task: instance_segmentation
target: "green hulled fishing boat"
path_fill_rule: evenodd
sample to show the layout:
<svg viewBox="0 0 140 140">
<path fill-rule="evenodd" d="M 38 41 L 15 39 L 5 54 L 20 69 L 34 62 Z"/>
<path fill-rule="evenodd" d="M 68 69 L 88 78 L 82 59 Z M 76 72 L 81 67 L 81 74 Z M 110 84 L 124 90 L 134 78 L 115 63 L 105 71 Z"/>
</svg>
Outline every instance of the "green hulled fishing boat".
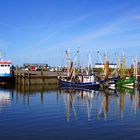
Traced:
<svg viewBox="0 0 140 140">
<path fill-rule="evenodd" d="M 135 80 L 134 76 L 129 76 L 131 77 L 121 79 L 117 81 L 116 86 L 119 87 L 117 86 L 122 87 L 132 87 L 133 88 L 135 84 Z"/>
<path fill-rule="evenodd" d="M 121 64 L 121 79 L 117 81 L 116 85 L 114 86 L 119 87 L 125 87 L 134 88 L 135 82 L 135 76 L 134 78 L 133 73 L 130 77 L 126 77 L 125 74 L 125 57 L 124 52 L 122 57 Z"/>
</svg>

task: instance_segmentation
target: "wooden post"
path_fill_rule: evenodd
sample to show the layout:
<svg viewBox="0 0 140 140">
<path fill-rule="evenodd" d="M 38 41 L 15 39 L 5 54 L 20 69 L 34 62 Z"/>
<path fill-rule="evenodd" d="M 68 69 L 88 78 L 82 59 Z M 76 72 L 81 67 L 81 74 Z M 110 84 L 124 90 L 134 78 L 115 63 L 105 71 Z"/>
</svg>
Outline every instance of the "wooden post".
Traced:
<svg viewBox="0 0 140 140">
<path fill-rule="evenodd" d="M 28 87 L 30 84 L 30 73 L 28 68 Z"/>
<path fill-rule="evenodd" d="M 16 66 L 16 84 L 18 84 L 18 66 Z"/>
<path fill-rule="evenodd" d="M 42 85 L 46 84 L 44 82 L 43 72 L 43 68 L 42 66 L 41 73 Z"/>
<path fill-rule="evenodd" d="M 25 72 L 23 72 L 23 87 L 25 84 Z"/>
<path fill-rule="evenodd" d="M 19 81 L 18 81 L 20 85 L 21 83 L 21 74 L 19 72 L 19 79 L 18 77 Z"/>
</svg>

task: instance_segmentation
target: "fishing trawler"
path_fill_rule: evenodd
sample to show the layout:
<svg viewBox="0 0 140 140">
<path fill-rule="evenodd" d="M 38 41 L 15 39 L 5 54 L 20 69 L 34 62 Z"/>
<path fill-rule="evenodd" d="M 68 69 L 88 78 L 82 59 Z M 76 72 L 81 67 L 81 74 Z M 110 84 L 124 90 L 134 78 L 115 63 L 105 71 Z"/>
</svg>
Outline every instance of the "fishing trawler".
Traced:
<svg viewBox="0 0 140 140">
<path fill-rule="evenodd" d="M 60 78 L 60 82 L 61 86 L 65 86 L 74 87 L 81 88 L 92 89 L 97 90 L 101 87 L 100 86 L 99 82 L 96 82 L 94 78 L 94 75 L 88 75 L 84 74 L 86 75 L 82 74 L 84 75 L 79 75 L 75 77 L 75 80 L 73 80 L 70 78 L 69 80 L 65 78 L 61 79 Z"/>
<path fill-rule="evenodd" d="M 116 86 L 128 87 L 132 88 L 130 87 L 134 87 L 135 81 L 135 80 L 134 76 L 129 76 L 131 77 L 127 77 L 123 79 L 118 80 L 118 83 L 117 81 Z"/>
<path fill-rule="evenodd" d="M 65 77 L 61 77 L 60 80 L 60 85 L 62 86 L 71 87 L 82 88 L 91 89 L 98 90 L 100 87 L 100 83 L 95 80 L 95 76 L 93 74 L 89 74 L 88 70 L 86 73 L 78 74 L 76 74 L 76 67 L 77 63 L 76 62 L 78 57 L 78 53 L 80 52 L 77 51 L 74 61 L 75 62 L 71 62 L 69 50 L 67 51 L 66 52 L 66 56 L 67 72 L 67 76 Z M 90 57 L 89 58 L 90 60 Z"/>
<path fill-rule="evenodd" d="M 15 82 L 15 78 L 13 69 L 12 62 L 9 60 L 3 60 L 1 57 L 0 60 L 0 84 L 4 84 L 13 83 Z"/>
<path fill-rule="evenodd" d="M 123 52 L 121 63 L 121 79 L 117 81 L 116 85 L 114 86 L 119 87 L 121 87 L 134 88 L 135 82 L 135 78 L 132 74 L 130 77 L 126 77 L 125 74 L 125 56 Z"/>
<path fill-rule="evenodd" d="M 98 52 L 98 57 L 99 57 L 102 64 L 103 64 L 102 69 L 103 69 L 103 73 L 102 78 L 104 80 L 100 80 L 100 82 L 103 86 L 111 89 L 115 89 L 115 85 L 116 83 L 120 78 L 120 77 L 117 72 L 118 72 L 118 64 L 114 64 L 116 65 L 114 67 L 110 67 L 110 64 L 108 58 L 108 53 L 106 53 L 108 52 L 104 53 L 104 62 L 102 61 L 101 56 L 99 50 Z M 114 70 L 111 74 L 110 72 L 110 68 L 113 68 Z"/>
</svg>

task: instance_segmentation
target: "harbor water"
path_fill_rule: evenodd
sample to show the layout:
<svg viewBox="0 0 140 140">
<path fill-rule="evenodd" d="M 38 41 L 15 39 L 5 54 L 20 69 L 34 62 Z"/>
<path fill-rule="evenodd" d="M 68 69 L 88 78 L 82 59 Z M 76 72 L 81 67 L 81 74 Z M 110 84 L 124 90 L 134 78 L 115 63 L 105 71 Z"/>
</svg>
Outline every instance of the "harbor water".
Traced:
<svg viewBox="0 0 140 140">
<path fill-rule="evenodd" d="M 0 89 L 0 139 L 3 140 L 36 140 L 40 139 L 53 140 L 78 140 L 76 139 L 85 140 L 103 140 L 105 139 L 110 140 L 114 139 L 115 140 L 121 139 L 125 140 L 134 139 L 140 139 L 140 93 L 138 89 L 123 89 L 113 90 L 107 89 L 103 91 L 96 91 L 73 89 L 57 88 L 45 87 L 39 87 L 22 87 L 18 88 L 2 87 Z"/>
</svg>

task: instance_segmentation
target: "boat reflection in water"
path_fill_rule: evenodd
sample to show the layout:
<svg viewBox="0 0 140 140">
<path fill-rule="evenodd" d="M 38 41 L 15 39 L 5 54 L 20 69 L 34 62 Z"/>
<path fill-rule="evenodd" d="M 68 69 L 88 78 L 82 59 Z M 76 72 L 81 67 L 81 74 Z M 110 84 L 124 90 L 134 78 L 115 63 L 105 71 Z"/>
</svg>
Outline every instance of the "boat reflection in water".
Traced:
<svg viewBox="0 0 140 140">
<path fill-rule="evenodd" d="M 129 139 L 130 135 L 128 134 L 138 134 L 131 138 L 138 138 L 140 133 L 137 133 L 140 127 L 139 125 L 140 111 L 140 93 L 136 88 L 133 93 L 131 89 L 120 89 L 114 90 L 106 89 L 103 91 L 99 91 L 80 89 L 69 88 L 64 89 L 60 89 L 54 86 L 21 86 L 19 85 L 14 88 L 9 88 L 5 87 L 0 89 L 0 129 L 0 136 L 2 140 L 8 140 L 14 137 L 14 140 L 18 140 L 24 137 L 24 139 L 63 139 L 81 139 L 79 140 L 88 139 L 117 139 L 124 138 Z"/>
<path fill-rule="evenodd" d="M 73 113 L 76 120 L 78 117 L 79 119 L 78 115 L 83 115 L 83 110 L 86 110 L 87 117 L 89 121 L 92 120 L 96 120 L 105 119 L 103 120 L 112 119 L 124 119 L 124 114 L 131 115 L 133 114 L 134 115 L 136 114 L 136 110 L 137 102 L 140 109 L 140 93 L 138 96 L 137 90 L 129 89 L 113 90 L 106 89 L 105 91 L 98 91 L 83 89 L 63 88 L 58 92 L 65 94 L 62 96 L 64 96 L 66 108 L 66 118 L 68 122 L 72 116 Z M 126 107 L 126 111 L 125 109 Z"/>
<path fill-rule="evenodd" d="M 127 102 L 128 98 L 127 99 L 128 95 L 129 95 L 131 103 L 131 110 L 135 115 L 136 113 L 136 103 L 138 98 L 139 101 L 137 102 L 140 102 L 140 96 L 138 96 L 138 90 L 136 89 L 130 88 L 126 88 L 123 87 L 115 89 L 119 92 L 120 98 L 120 107 L 121 111 L 120 109 L 121 113 L 121 117 L 123 120 L 124 116 L 125 106 L 125 102 Z"/>
<path fill-rule="evenodd" d="M 0 88 L 0 106 L 1 110 L 5 105 L 5 107 L 10 105 L 13 103 L 19 103 L 24 105 L 31 106 L 30 102 L 32 101 L 32 103 L 36 101 L 40 101 L 38 105 L 42 104 L 44 106 L 49 106 L 51 105 L 46 103 L 51 102 L 52 104 L 51 109 L 55 103 L 59 104 L 63 108 L 65 109 L 65 112 L 58 112 L 65 116 L 68 123 L 71 119 L 77 120 L 81 118 L 82 117 L 87 117 L 87 121 L 94 120 L 94 121 L 101 120 L 120 119 L 124 119 L 126 114 L 127 115 L 136 115 L 137 108 L 138 109 L 140 109 L 140 94 L 137 89 L 126 89 L 126 88 L 114 90 L 107 89 L 103 91 L 97 91 L 85 89 L 65 88 L 52 87 L 48 86 L 19 86 L 15 88 Z M 51 96 L 54 98 L 47 98 Z M 57 110 L 57 107 L 56 109 L 54 105 L 55 110 Z"/>
<path fill-rule="evenodd" d="M 1 109 L 6 106 L 9 106 L 11 102 L 10 98 L 11 100 L 10 96 L 10 93 L 6 91 L 2 91 L 2 93 L 0 90 L 0 109 Z"/>
<path fill-rule="evenodd" d="M 9 87 L 5 86 L 1 86 L 3 87 L 0 87 L 0 111 L 1 111 L 5 108 L 10 106 L 11 105 L 11 101 L 13 96 L 13 91 L 11 86 L 10 90 Z"/>
<path fill-rule="evenodd" d="M 57 139 L 73 139 L 71 140 L 78 139 L 82 140 L 89 139 L 87 140 L 98 139 L 124 139 L 138 139 L 140 135 L 137 130 L 140 130 L 139 120 L 140 122 L 140 94 L 137 89 L 123 88 L 123 86 L 118 87 L 114 90 L 109 89 L 99 90 L 93 90 L 85 89 L 84 90 L 85 86 L 81 86 L 76 82 L 70 89 L 69 86 L 60 88 L 54 85 L 50 86 L 46 85 L 26 85 L 26 81 L 24 86 L 16 85 L 15 88 L 4 87 L 0 89 L 0 130 L 0 138 L 3 140 L 8 140 L 12 138 L 15 140 L 24 139 L 29 140 L 36 139 L 50 139 L 48 140 Z M 90 87 L 92 86 L 90 83 Z"/>
</svg>

